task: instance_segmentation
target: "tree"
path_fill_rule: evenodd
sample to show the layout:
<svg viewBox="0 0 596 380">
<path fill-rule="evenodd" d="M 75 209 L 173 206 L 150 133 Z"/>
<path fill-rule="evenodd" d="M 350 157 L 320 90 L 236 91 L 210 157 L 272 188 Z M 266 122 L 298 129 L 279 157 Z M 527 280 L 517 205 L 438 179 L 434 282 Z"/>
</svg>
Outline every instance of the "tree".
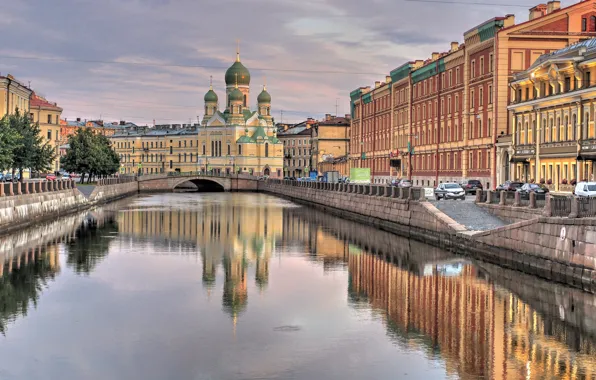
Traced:
<svg viewBox="0 0 596 380">
<path fill-rule="evenodd" d="M 120 160 L 118 155 L 112 150 L 110 140 L 102 135 L 96 135 L 87 129 L 79 129 L 75 134 L 69 137 L 68 143 L 70 147 L 61 162 L 62 167 L 69 172 L 81 173 L 81 179 L 82 183 L 86 174 L 89 182 L 93 176 L 104 176 L 111 175 L 119 171 L 120 165 Z"/>
<path fill-rule="evenodd" d="M 12 151 L 12 170 L 14 175 L 15 170 L 18 170 L 22 182 L 22 174 L 24 169 L 27 168 L 33 171 L 48 171 L 52 169 L 52 163 L 56 156 L 54 149 L 41 135 L 41 131 L 38 123 L 33 123 L 29 116 L 23 114 L 17 109 L 15 113 L 7 116 L 8 129 L 12 131 L 17 137 L 17 142 Z"/>
<path fill-rule="evenodd" d="M 11 169 L 14 165 L 14 150 L 20 147 L 20 141 L 18 133 L 12 128 L 11 129 L 11 124 L 8 120 L 9 116 L 4 116 L 0 121 L 0 171 Z"/>
</svg>

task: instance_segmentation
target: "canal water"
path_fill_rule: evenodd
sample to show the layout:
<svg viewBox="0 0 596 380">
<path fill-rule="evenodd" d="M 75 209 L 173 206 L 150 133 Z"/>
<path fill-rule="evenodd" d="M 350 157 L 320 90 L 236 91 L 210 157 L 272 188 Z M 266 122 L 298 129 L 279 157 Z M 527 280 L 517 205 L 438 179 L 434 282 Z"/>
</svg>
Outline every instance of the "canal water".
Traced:
<svg viewBox="0 0 596 380">
<path fill-rule="evenodd" d="M 264 194 L 184 193 L 132 198 L 0 237 L 0 379 L 350 379 L 596 379 L 596 297 L 592 294 L 453 255 L 439 249 L 344 220 Z"/>
</svg>

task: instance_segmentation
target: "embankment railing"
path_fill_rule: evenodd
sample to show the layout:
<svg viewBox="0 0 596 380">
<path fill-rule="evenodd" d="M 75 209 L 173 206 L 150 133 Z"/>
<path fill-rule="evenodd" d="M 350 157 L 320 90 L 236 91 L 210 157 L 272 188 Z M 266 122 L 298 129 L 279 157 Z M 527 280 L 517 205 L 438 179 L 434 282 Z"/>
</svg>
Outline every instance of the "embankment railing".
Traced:
<svg viewBox="0 0 596 380">
<path fill-rule="evenodd" d="M 36 194 L 53 192 L 77 188 L 74 180 L 70 179 L 64 180 L 59 179 L 52 181 L 38 181 L 16 182 L 10 182 L 0 183 L 0 197 L 23 195 L 24 194 Z"/>
<path fill-rule="evenodd" d="M 536 195 L 535 192 L 523 197 L 521 192 L 501 191 L 484 191 L 478 190 L 476 197 L 476 203 L 481 203 L 541 210 L 544 216 L 563 217 L 575 218 L 582 217 L 596 217 L 596 198 L 577 197 L 572 195 L 560 195 L 556 194 Z"/>
<path fill-rule="evenodd" d="M 378 196 L 402 199 L 421 200 L 426 200 L 425 189 L 420 187 L 401 188 L 393 186 L 389 186 L 370 184 L 346 183 L 332 183 L 309 181 L 279 180 L 281 179 L 268 179 L 266 183 L 278 185 L 282 185 L 312 189 L 333 191 L 372 196 Z"/>
</svg>

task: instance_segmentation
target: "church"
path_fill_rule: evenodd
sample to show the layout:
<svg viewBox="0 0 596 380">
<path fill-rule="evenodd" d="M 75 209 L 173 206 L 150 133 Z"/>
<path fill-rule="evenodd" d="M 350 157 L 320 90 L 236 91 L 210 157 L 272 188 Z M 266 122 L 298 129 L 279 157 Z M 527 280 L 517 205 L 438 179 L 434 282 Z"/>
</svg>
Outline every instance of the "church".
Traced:
<svg viewBox="0 0 596 380">
<path fill-rule="evenodd" d="M 225 77 L 226 90 L 224 111 L 220 109 L 219 98 L 211 85 L 209 90 L 204 97 L 204 115 L 198 135 L 198 164 L 201 169 L 211 171 L 218 174 L 243 173 L 258 176 L 266 175 L 275 178 L 281 177 L 283 172 L 283 144 L 276 136 L 276 131 L 271 113 L 271 97 L 264 86 L 257 98 L 257 110 L 250 110 L 250 74 L 247 68 L 241 63 L 239 51 L 236 52 L 236 60 L 226 72 Z"/>
</svg>

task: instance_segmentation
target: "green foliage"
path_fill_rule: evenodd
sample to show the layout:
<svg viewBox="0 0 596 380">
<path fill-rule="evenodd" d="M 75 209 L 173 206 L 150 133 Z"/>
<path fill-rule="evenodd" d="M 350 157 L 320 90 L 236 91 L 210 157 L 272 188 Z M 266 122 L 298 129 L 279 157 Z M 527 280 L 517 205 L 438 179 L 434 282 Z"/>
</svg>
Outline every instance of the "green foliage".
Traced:
<svg viewBox="0 0 596 380">
<path fill-rule="evenodd" d="M 14 114 L 6 115 L 0 122 L 0 170 L 17 169 L 22 173 L 23 169 L 27 168 L 33 171 L 49 171 L 52 167 L 52 163 L 55 158 L 55 152 L 53 147 L 49 143 L 44 140 L 38 123 L 33 123 L 29 116 L 22 114 L 18 109 Z"/>
<path fill-rule="evenodd" d="M 84 176 L 88 173 L 89 179 L 93 176 L 104 176 L 111 175 L 118 172 L 120 167 L 120 161 L 119 157 L 113 150 L 107 137 L 93 134 L 89 129 L 79 129 L 75 134 L 69 137 L 68 143 L 70 147 L 65 155 L 61 160 L 61 165 L 66 171 L 79 173 Z"/>
</svg>

